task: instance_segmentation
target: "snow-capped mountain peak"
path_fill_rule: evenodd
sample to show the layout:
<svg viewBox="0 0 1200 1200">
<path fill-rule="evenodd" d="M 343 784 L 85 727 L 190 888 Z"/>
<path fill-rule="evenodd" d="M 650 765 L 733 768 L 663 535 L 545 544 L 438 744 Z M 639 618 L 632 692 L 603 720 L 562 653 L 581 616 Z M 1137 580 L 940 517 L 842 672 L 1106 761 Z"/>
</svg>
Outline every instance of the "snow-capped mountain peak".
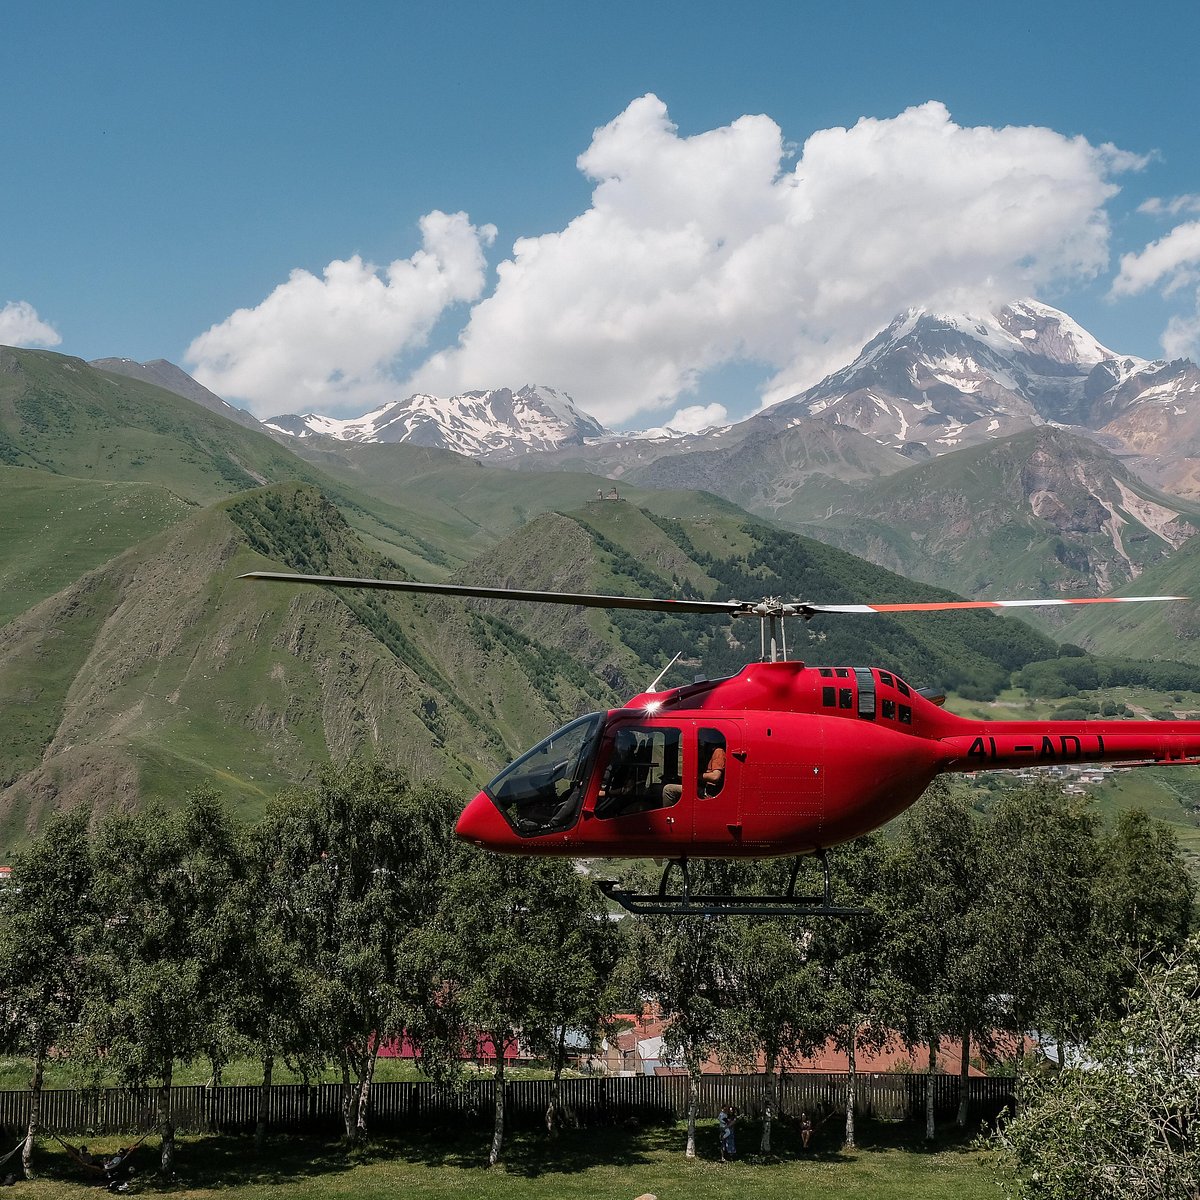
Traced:
<svg viewBox="0 0 1200 1200">
<path fill-rule="evenodd" d="M 606 429 L 576 406 L 568 394 L 545 386 L 527 385 L 515 391 L 505 388 L 467 392 L 446 398 L 420 392 L 357 418 L 341 420 L 313 414 L 280 416 L 268 419 L 265 424 L 278 432 L 300 437 L 320 435 L 340 440 L 372 442 L 403 442 L 451 450 L 465 455 L 503 457 L 581 443 L 587 438 L 603 436 Z"/>
<path fill-rule="evenodd" d="M 767 416 L 789 422 L 808 417 L 853 427 L 883 445 L 907 453 L 940 453 L 1045 423 L 1101 428 L 1145 394 L 1152 378 L 1161 387 L 1163 366 L 1113 352 L 1065 313 L 1028 298 L 983 315 L 910 309 L 869 342 L 853 362 L 803 393 L 767 410 Z"/>
</svg>

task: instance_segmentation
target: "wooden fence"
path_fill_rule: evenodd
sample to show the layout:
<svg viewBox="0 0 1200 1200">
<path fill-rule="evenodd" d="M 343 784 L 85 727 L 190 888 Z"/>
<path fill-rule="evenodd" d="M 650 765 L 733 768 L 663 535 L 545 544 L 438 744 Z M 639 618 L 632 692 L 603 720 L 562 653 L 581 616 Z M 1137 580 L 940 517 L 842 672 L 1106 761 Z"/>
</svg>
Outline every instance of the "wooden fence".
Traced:
<svg viewBox="0 0 1200 1200">
<path fill-rule="evenodd" d="M 686 1116 L 689 1080 L 684 1076 L 597 1076 L 562 1080 L 561 1101 L 582 1124 L 607 1124 L 635 1117 L 644 1121 Z M 459 1087 L 425 1082 L 378 1083 L 372 1086 L 368 1125 L 375 1132 L 397 1132 L 416 1124 L 453 1120 L 486 1126 L 493 1119 L 493 1080 L 473 1080 Z M 97 1135 L 147 1131 L 153 1124 L 154 1093 L 134 1093 L 123 1088 L 94 1091 L 47 1090 L 42 1097 L 42 1127 L 56 1132 Z M 170 1112 L 182 1131 L 240 1133 L 252 1132 L 258 1117 L 260 1090 L 257 1086 L 173 1087 Z M 330 1134 L 341 1130 L 341 1085 L 327 1083 L 318 1085 L 278 1085 L 271 1087 L 268 1125 L 275 1131 Z M 857 1111 L 863 1115 L 898 1121 L 924 1115 L 927 1078 L 924 1074 L 876 1074 L 857 1077 Z M 804 1074 L 787 1075 L 779 1089 L 777 1113 L 785 1117 L 805 1110 L 816 1118 L 845 1108 L 848 1079 L 845 1074 Z M 750 1117 L 762 1113 L 767 1093 L 764 1075 L 705 1075 L 700 1082 L 700 1116 L 713 1118 L 722 1105 L 733 1103 Z M 550 1102 L 551 1080 L 509 1081 L 505 1113 L 514 1126 L 541 1122 Z M 974 1120 L 991 1117 L 1012 1100 L 1012 1079 L 974 1077 L 966 1082 Z M 0 1091 L 0 1129 L 22 1130 L 27 1124 L 30 1098 L 27 1091 Z M 935 1112 L 944 1117 L 958 1111 L 958 1075 L 933 1075 Z"/>
</svg>

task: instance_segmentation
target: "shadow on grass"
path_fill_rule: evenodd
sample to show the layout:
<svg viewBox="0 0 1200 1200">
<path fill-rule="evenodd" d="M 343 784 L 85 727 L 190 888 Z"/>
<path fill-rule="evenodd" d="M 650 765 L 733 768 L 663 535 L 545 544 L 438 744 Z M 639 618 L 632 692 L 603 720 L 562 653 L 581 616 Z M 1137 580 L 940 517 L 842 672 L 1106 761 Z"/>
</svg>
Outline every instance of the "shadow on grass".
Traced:
<svg viewBox="0 0 1200 1200">
<path fill-rule="evenodd" d="M 346 1171 L 354 1165 L 354 1160 L 339 1144 L 312 1137 L 281 1137 L 273 1141 L 263 1156 L 255 1156 L 250 1137 L 179 1135 L 176 1139 L 176 1180 L 170 1183 L 159 1178 L 160 1146 L 156 1135 L 138 1147 L 132 1162 L 131 1192 L 172 1190 L 173 1186 L 204 1187 L 240 1184 L 274 1184 Z M 38 1178 L 104 1190 L 104 1173 L 85 1168 L 56 1144 L 41 1138 L 38 1143 L 36 1166 Z M 121 1143 L 118 1139 L 107 1137 L 88 1141 L 90 1151 L 102 1158 L 115 1153 Z"/>
<path fill-rule="evenodd" d="M 273 1185 L 335 1176 L 372 1163 L 399 1162 L 431 1169 L 477 1170 L 485 1167 L 492 1138 L 489 1127 L 461 1125 L 441 1128 L 416 1127 L 403 1135 L 381 1135 L 358 1147 L 347 1148 L 338 1140 L 319 1136 L 275 1135 L 260 1156 L 255 1153 L 251 1137 L 230 1135 L 182 1135 L 177 1138 L 176 1179 L 166 1183 L 158 1177 L 159 1145 L 155 1136 L 138 1149 L 131 1191 L 154 1193 L 176 1190 Z M 685 1155 L 686 1125 L 674 1124 L 593 1127 L 563 1130 L 555 1139 L 538 1129 L 518 1129 L 506 1133 L 502 1163 L 507 1174 L 532 1179 L 550 1175 L 574 1175 L 599 1167 L 641 1167 Z M 975 1133 L 948 1126 L 931 1145 L 925 1142 L 921 1125 L 859 1119 L 855 1151 L 844 1150 L 840 1118 L 819 1122 L 807 1151 L 802 1144 L 796 1121 L 783 1117 L 772 1124 L 772 1153 L 760 1156 L 761 1124 L 753 1119 L 738 1125 L 737 1140 L 742 1164 L 769 1170 L 805 1161 L 832 1165 L 851 1161 L 852 1157 L 877 1153 L 972 1153 Z M 104 1177 L 86 1171 L 61 1148 L 43 1138 L 38 1147 L 38 1172 L 42 1178 L 101 1189 Z M 697 1161 L 719 1163 L 716 1121 L 703 1120 L 697 1126 Z M 118 1140 L 106 1137 L 90 1143 L 93 1153 L 107 1155 L 117 1150 Z"/>
<path fill-rule="evenodd" d="M 740 1160 L 752 1163 L 788 1163 L 805 1160 L 827 1163 L 845 1163 L 854 1155 L 893 1152 L 912 1154 L 970 1154 L 975 1152 L 979 1129 L 973 1126 L 961 1131 L 954 1125 L 939 1125 L 934 1142 L 925 1142 L 923 1125 L 914 1122 L 882 1121 L 861 1117 L 856 1120 L 855 1148 L 848 1150 L 844 1145 L 844 1119 L 840 1112 L 817 1121 L 807 1150 L 803 1145 L 797 1120 L 792 1117 L 777 1118 L 772 1124 L 771 1153 L 764 1156 L 760 1152 L 762 1121 L 752 1119 L 739 1123 L 736 1134 Z M 717 1158 L 715 1128 L 714 1124 L 712 1157 Z"/>
</svg>

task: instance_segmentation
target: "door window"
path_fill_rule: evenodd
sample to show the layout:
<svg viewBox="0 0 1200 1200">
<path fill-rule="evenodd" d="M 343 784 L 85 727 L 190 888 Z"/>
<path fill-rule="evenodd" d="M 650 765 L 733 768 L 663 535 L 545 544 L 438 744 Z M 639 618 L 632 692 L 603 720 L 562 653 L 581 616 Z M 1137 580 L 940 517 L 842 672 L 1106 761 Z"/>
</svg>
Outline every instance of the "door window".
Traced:
<svg viewBox="0 0 1200 1200">
<path fill-rule="evenodd" d="M 669 807 L 681 797 L 682 734 L 679 728 L 656 726 L 623 726 L 616 731 L 609 760 L 604 772 L 595 808 L 595 816 L 604 819 Z"/>
<path fill-rule="evenodd" d="M 698 751 L 697 759 L 699 772 L 697 784 L 697 795 L 702 798 L 712 798 L 720 794 L 725 784 L 727 749 L 726 738 L 719 730 L 711 728 L 700 728 L 697 735 Z"/>
</svg>

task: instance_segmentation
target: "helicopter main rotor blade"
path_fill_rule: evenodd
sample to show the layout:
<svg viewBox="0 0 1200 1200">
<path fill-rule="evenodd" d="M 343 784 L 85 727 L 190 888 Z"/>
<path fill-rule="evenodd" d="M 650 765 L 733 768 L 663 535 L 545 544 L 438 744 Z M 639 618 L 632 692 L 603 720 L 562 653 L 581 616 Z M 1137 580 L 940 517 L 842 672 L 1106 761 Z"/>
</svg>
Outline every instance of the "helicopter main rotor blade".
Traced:
<svg viewBox="0 0 1200 1200">
<path fill-rule="evenodd" d="M 1047 606 L 1174 601 L 1187 600 L 1187 596 L 1104 596 L 1106 597 L 927 602 L 880 604 L 812 604 L 800 601 L 793 602 L 803 614 L 819 613 L 860 614 L 939 611 L 967 609 L 1016 608 Z"/>
<path fill-rule="evenodd" d="M 334 587 L 390 590 L 469 598 L 525 601 L 589 607 L 634 609 L 651 611 L 738 615 L 751 613 L 753 606 L 740 601 L 711 601 L 561 592 L 429 583 L 413 581 L 341 577 L 265 572 L 249 572 L 239 578 L 270 582 L 312 584 Z"/>
</svg>

